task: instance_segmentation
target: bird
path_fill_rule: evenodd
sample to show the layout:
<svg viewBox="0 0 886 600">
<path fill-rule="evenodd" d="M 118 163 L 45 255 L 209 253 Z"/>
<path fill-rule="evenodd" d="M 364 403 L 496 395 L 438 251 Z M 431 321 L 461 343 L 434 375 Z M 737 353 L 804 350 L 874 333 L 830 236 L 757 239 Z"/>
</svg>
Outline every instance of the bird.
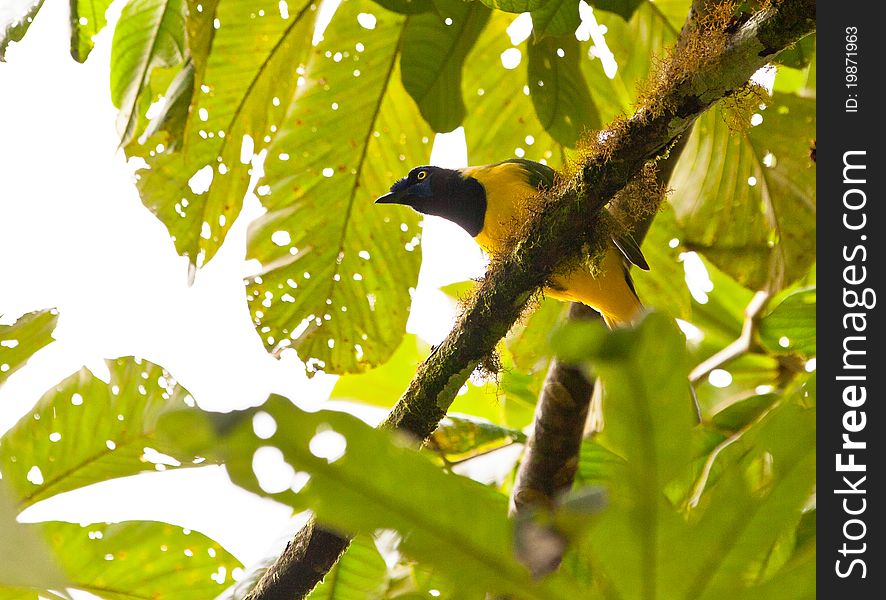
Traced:
<svg viewBox="0 0 886 600">
<path fill-rule="evenodd" d="M 408 206 L 420 213 L 442 217 L 462 227 L 488 255 L 495 256 L 504 249 L 514 227 L 529 218 L 529 199 L 554 185 L 556 172 L 550 166 L 526 159 L 510 159 L 498 163 L 454 169 L 431 166 L 417 166 L 390 187 L 390 191 L 375 200 L 376 204 L 396 204 Z M 548 296 L 563 300 L 583 303 L 599 312 L 610 328 L 627 326 L 636 322 L 644 310 L 628 270 L 631 264 L 648 271 L 649 266 L 633 236 L 628 231 L 618 231 L 612 234 L 598 268 L 579 267 L 553 277 L 544 292 Z"/>
</svg>

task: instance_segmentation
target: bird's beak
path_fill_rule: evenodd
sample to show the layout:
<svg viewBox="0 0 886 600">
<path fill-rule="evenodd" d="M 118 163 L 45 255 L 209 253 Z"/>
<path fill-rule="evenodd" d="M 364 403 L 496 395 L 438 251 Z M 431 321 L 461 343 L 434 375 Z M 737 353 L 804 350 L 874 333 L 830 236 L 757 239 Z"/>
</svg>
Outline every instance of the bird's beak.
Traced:
<svg viewBox="0 0 886 600">
<path fill-rule="evenodd" d="M 403 204 L 402 200 L 405 194 L 402 190 L 400 191 L 392 191 L 376 199 L 375 202 L 377 204 Z"/>
</svg>

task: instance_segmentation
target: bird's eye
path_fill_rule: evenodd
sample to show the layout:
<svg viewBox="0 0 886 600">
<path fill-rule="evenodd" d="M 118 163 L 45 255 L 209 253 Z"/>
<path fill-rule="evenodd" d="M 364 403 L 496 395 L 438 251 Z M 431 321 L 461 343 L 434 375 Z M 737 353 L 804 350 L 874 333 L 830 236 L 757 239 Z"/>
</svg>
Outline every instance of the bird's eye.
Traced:
<svg viewBox="0 0 886 600">
<path fill-rule="evenodd" d="M 426 178 L 427 176 L 427 172 L 425 171 L 419 171 L 416 176 L 418 180 L 422 180 Z"/>
</svg>

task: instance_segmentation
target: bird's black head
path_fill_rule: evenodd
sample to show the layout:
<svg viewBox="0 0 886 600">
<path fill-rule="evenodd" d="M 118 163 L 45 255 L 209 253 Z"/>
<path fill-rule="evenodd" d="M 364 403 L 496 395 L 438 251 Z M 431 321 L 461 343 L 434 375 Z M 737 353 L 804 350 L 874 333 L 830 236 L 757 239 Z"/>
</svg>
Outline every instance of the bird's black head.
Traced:
<svg viewBox="0 0 886 600">
<path fill-rule="evenodd" d="M 421 213 L 443 217 L 461 226 L 472 236 L 476 236 L 483 228 L 486 206 L 485 190 L 477 180 L 471 177 L 467 177 L 457 170 L 431 166 L 420 166 L 412 169 L 409 174 L 392 185 L 389 192 L 375 200 L 380 204 L 388 203 L 406 205 Z"/>
</svg>

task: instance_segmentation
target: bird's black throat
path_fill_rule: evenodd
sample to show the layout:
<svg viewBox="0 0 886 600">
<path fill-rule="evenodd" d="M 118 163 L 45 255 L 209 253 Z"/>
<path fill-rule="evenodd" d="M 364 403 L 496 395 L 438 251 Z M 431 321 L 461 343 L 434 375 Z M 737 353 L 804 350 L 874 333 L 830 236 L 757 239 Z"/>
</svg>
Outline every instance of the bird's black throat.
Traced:
<svg viewBox="0 0 886 600">
<path fill-rule="evenodd" d="M 484 225 L 487 206 L 486 193 L 481 183 L 475 178 L 463 175 L 457 171 L 448 169 L 441 173 L 436 173 L 432 185 L 435 195 L 425 203 L 427 210 L 422 210 L 417 207 L 420 211 L 442 217 L 460 226 L 473 237 L 479 234 Z"/>
</svg>

